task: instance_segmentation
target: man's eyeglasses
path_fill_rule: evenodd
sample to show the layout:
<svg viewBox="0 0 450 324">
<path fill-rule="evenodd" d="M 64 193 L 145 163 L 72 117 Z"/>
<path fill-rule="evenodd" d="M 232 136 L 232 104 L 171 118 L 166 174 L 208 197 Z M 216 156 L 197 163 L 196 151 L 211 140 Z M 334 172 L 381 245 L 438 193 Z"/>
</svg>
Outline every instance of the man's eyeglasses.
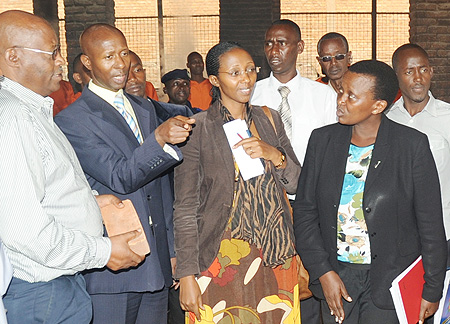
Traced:
<svg viewBox="0 0 450 324">
<path fill-rule="evenodd" d="M 14 46 L 14 48 L 17 48 L 26 50 L 31 51 L 37 53 L 41 53 L 49 55 L 51 55 L 52 59 L 55 60 L 58 54 L 59 52 L 60 54 L 60 45 L 57 45 L 53 51 L 52 52 L 48 51 L 45 51 L 38 49 L 31 48 L 19 46 Z"/>
<path fill-rule="evenodd" d="M 347 52 L 346 54 L 338 54 L 334 56 L 327 56 L 319 57 L 319 61 L 320 60 L 323 62 L 328 62 L 332 61 L 333 58 L 335 58 L 335 60 L 342 60 L 347 56 Z"/>
<path fill-rule="evenodd" d="M 226 73 L 231 77 L 236 78 L 242 76 L 245 72 L 247 75 L 251 75 L 259 73 L 260 67 L 250 67 L 252 68 L 248 68 L 245 70 L 240 70 L 222 71 L 218 71 L 218 73 Z"/>
</svg>

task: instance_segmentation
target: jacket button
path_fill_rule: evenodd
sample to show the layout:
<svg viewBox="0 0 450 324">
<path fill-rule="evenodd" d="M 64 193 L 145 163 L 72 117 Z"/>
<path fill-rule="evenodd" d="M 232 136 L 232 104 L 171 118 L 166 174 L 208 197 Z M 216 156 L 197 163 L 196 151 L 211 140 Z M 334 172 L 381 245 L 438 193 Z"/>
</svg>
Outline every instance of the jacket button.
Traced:
<svg viewBox="0 0 450 324">
<path fill-rule="evenodd" d="M 338 206 L 335 204 L 332 206 L 335 208 Z"/>
<path fill-rule="evenodd" d="M 365 210 L 368 214 L 369 213 L 371 212 L 371 208 L 370 207 L 366 207 Z"/>
<path fill-rule="evenodd" d="M 375 260 L 377 257 L 377 255 L 374 255 L 372 259 Z"/>
<path fill-rule="evenodd" d="M 150 195 L 147 195 L 147 199 L 149 202 L 152 198 Z"/>
</svg>

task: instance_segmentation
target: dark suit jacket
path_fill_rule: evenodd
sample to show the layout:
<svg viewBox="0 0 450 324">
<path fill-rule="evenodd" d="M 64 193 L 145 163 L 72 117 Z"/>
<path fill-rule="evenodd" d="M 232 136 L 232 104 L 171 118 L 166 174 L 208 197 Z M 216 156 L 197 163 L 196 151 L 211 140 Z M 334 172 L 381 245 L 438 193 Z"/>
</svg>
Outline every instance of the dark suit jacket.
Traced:
<svg viewBox="0 0 450 324">
<path fill-rule="evenodd" d="M 114 108 L 86 87 L 79 99 L 55 117 L 55 121 L 73 145 L 91 187 L 101 194 L 112 194 L 122 199 L 131 199 L 136 209 L 151 247 L 151 254 L 136 268 L 113 272 L 106 268 L 88 271 L 85 276 L 89 293 L 112 293 L 132 291 L 155 291 L 172 284 L 170 260 L 169 255 L 173 256 L 172 196 L 168 176 L 162 174 L 179 162 L 164 151 L 156 141 L 154 131 L 159 124 L 152 103 L 141 98 L 125 94 L 134 109 L 145 142 L 140 146 L 124 118 Z M 181 153 L 177 147 L 172 146 L 181 158 Z M 149 215 L 152 219 L 153 226 L 149 226 Z"/>
<path fill-rule="evenodd" d="M 182 149 L 185 158 L 182 164 L 175 168 L 175 202 L 174 209 L 175 242 L 177 257 L 177 278 L 189 275 L 197 275 L 209 267 L 218 253 L 221 239 L 230 216 L 233 199 L 235 169 L 231 150 L 223 128 L 223 121 L 218 104 L 213 104 L 208 110 L 195 115 L 196 124 L 188 141 Z M 300 171 L 300 165 L 286 136 L 280 116 L 277 112 L 272 111 L 277 134 L 261 108 L 254 105 L 253 117 L 257 131 L 262 140 L 273 146 L 282 148 L 286 153 L 286 169 L 275 170 L 275 178 L 281 197 L 283 197 L 283 187 L 289 192 L 295 192 Z M 283 207 L 286 213 L 290 213 L 288 203 L 283 199 Z"/>
<path fill-rule="evenodd" d="M 441 295 L 446 263 L 446 245 L 443 224 L 438 175 L 430 149 L 427 137 L 414 129 L 400 125 L 391 121 L 383 115 L 374 148 L 364 190 L 363 208 L 370 239 L 371 255 L 370 278 L 373 302 L 380 308 L 394 308 L 389 289 L 394 278 L 411 264 L 418 256 L 422 254 L 425 271 L 423 298 L 430 302 L 437 302 Z M 318 278 L 329 271 L 337 269 L 337 216 L 349 147 L 352 134 L 352 126 L 334 124 L 315 130 L 311 135 L 294 205 L 294 225 L 297 249 L 311 277 L 311 289 L 316 296 L 323 298 L 323 294 Z"/>
</svg>

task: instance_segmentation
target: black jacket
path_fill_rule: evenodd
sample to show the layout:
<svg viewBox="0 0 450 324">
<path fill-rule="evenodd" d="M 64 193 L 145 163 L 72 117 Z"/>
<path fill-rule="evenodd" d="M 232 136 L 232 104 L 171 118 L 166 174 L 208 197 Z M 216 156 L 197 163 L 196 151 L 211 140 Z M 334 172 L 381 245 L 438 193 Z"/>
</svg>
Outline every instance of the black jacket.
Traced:
<svg viewBox="0 0 450 324">
<path fill-rule="evenodd" d="M 411 264 L 418 256 L 422 254 L 425 271 L 423 298 L 430 302 L 437 302 L 441 296 L 447 256 L 438 176 L 426 135 L 411 128 L 400 125 L 383 116 L 376 140 L 364 190 L 363 206 L 364 214 L 369 233 L 372 260 L 370 270 L 370 277 L 373 301 L 380 308 L 394 308 L 389 289 L 394 278 Z M 349 147 L 352 134 L 352 126 L 333 124 L 314 131 L 310 138 L 294 206 L 294 227 L 296 238 L 296 247 L 311 277 L 310 288 L 316 296 L 323 298 L 323 293 L 318 278 L 329 271 L 337 269 L 337 216 Z"/>
</svg>

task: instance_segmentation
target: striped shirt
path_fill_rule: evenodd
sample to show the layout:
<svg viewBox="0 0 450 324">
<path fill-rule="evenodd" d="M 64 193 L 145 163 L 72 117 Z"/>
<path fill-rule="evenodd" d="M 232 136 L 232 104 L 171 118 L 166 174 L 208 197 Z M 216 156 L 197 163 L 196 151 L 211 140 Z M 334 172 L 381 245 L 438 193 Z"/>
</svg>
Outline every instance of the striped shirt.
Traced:
<svg viewBox="0 0 450 324">
<path fill-rule="evenodd" d="M 82 270 L 106 266 L 111 253 L 111 241 L 102 237 L 103 229 L 100 211 L 74 151 L 67 139 L 52 120 L 53 99 L 38 94 L 7 78 L 1 78 L 0 83 L 0 146 L 2 153 L 0 160 L 0 236 L 13 268 L 13 276 L 29 282 L 48 281 L 63 275 L 71 275 Z"/>
</svg>

